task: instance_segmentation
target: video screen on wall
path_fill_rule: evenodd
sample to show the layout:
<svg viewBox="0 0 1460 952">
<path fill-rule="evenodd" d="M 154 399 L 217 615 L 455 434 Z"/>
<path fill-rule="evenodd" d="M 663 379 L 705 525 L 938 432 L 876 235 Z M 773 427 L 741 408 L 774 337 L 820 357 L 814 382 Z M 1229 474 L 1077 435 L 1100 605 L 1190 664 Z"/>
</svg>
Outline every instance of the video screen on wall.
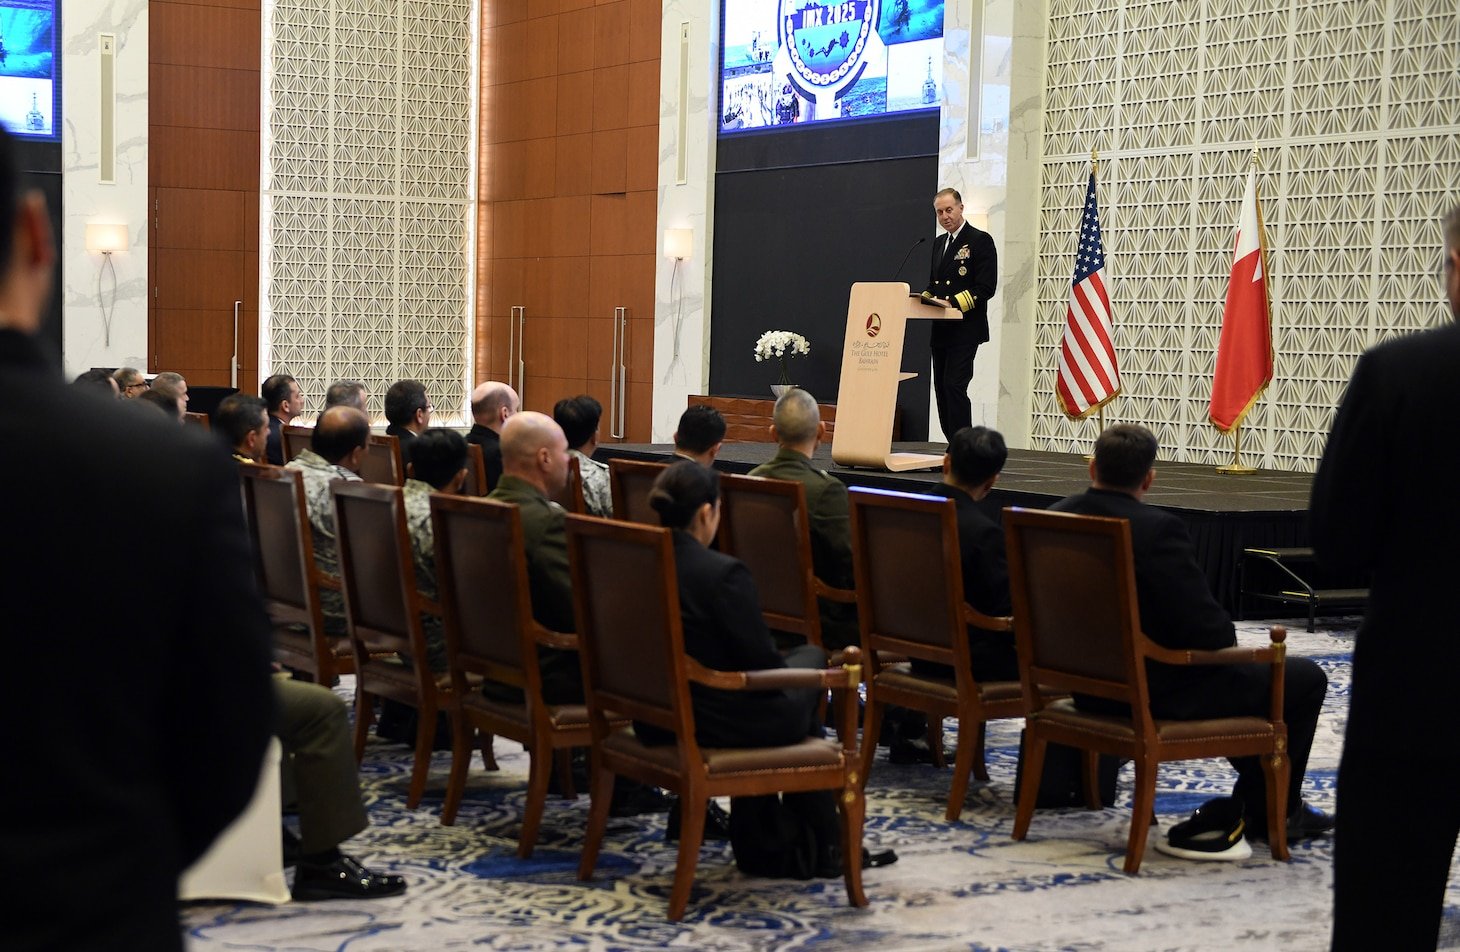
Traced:
<svg viewBox="0 0 1460 952">
<path fill-rule="evenodd" d="M 727 136 L 756 131 L 906 114 L 937 109 L 941 100 L 944 0 L 723 0 L 720 106 L 720 135 Z"/>
<path fill-rule="evenodd" d="M 59 136 L 56 60 L 56 0 L 0 0 L 0 121 L 13 135 L 55 140 Z"/>
</svg>

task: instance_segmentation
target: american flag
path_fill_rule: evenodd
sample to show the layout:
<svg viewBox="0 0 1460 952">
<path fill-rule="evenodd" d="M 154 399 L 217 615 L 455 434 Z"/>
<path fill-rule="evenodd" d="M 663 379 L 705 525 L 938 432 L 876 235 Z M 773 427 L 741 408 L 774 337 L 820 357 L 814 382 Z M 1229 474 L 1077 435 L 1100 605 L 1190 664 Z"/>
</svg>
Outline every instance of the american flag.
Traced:
<svg viewBox="0 0 1460 952">
<path fill-rule="evenodd" d="M 1111 306 L 1103 276 L 1105 263 L 1096 195 L 1095 175 L 1092 168 L 1078 239 L 1078 249 L 1060 354 L 1056 392 L 1062 411 L 1073 420 L 1083 418 L 1103 406 L 1118 394 L 1121 388 L 1112 338 Z"/>
</svg>

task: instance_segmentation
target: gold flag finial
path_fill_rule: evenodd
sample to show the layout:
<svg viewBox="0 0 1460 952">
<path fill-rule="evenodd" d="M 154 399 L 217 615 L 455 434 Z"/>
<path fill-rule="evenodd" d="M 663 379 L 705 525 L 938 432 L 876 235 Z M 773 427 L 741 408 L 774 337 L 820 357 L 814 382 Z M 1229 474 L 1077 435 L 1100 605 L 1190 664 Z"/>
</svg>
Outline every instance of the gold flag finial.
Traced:
<svg viewBox="0 0 1460 952">
<path fill-rule="evenodd" d="M 1091 154 L 1091 171 L 1093 175 L 1098 169 L 1098 149 L 1092 147 Z"/>
</svg>

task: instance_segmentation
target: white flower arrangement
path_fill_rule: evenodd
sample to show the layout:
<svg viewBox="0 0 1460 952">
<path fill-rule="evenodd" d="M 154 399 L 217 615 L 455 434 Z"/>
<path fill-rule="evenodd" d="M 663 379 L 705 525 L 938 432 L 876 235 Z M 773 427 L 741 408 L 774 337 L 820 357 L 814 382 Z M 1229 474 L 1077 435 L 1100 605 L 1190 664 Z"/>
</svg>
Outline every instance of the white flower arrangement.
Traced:
<svg viewBox="0 0 1460 952">
<path fill-rule="evenodd" d="M 790 381 L 786 366 L 786 361 L 799 355 L 809 355 L 810 343 L 804 336 L 788 331 L 775 330 L 763 333 L 755 344 L 754 355 L 757 362 L 775 359 L 780 362 L 780 383 L 789 385 Z"/>
</svg>

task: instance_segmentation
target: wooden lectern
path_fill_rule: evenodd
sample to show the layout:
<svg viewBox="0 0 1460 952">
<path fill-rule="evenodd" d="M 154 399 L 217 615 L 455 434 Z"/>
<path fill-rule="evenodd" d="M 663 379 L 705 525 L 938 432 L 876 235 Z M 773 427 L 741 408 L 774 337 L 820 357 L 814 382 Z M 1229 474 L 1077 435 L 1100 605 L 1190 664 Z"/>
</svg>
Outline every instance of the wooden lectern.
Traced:
<svg viewBox="0 0 1460 952">
<path fill-rule="evenodd" d="M 911 295 L 907 284 L 899 282 L 863 283 L 852 284 L 846 325 L 837 409 L 837 425 L 833 433 L 832 458 L 840 466 L 860 466 L 897 472 L 941 466 L 942 455 L 891 452 L 891 437 L 899 382 L 918 375 L 901 371 L 906 324 L 909 319 L 962 320 L 960 310 L 925 303 Z"/>
</svg>

